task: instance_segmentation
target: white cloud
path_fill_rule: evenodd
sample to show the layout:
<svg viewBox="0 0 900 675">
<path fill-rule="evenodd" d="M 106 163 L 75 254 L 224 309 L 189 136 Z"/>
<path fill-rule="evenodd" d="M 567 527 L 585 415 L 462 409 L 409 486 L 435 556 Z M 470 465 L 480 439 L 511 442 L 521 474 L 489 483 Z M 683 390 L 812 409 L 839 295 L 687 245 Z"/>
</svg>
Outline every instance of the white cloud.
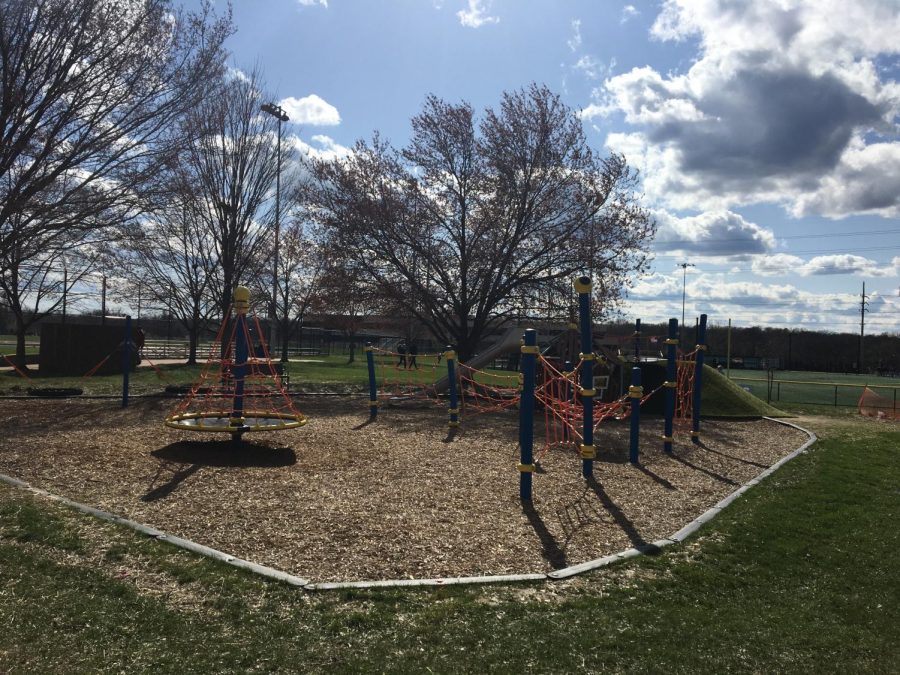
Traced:
<svg viewBox="0 0 900 675">
<path fill-rule="evenodd" d="M 640 15 L 640 12 L 632 5 L 625 5 L 623 8 L 621 13 L 620 24 L 624 24 L 631 19 L 636 17 Z"/>
<path fill-rule="evenodd" d="M 799 216 L 818 214 L 838 218 L 847 213 L 872 213 L 887 217 L 900 217 L 900 142 L 874 143 L 866 146 L 858 137 L 843 154 L 835 170 L 821 179 L 815 190 L 799 196 L 792 206 L 792 215 Z"/>
<path fill-rule="evenodd" d="M 805 263 L 804 259 L 794 255 L 782 253 L 777 253 L 768 255 L 754 257 L 751 264 L 753 273 L 759 276 L 783 276 L 789 273 L 793 273 Z"/>
<path fill-rule="evenodd" d="M 229 66 L 226 72 L 226 76 L 227 78 L 239 80 L 243 82 L 250 82 L 251 79 L 244 71 L 237 67 Z"/>
<path fill-rule="evenodd" d="M 499 23 L 499 18 L 495 16 L 488 16 L 486 11 L 489 11 L 490 0 L 468 0 L 468 9 L 456 12 L 462 26 L 474 28 L 478 28 L 485 24 L 495 23 Z"/>
<path fill-rule="evenodd" d="M 799 269 L 799 273 L 805 276 L 816 275 L 851 274 L 873 277 L 886 277 L 897 276 L 897 270 L 895 265 L 881 266 L 873 260 L 858 255 L 846 254 L 838 254 L 836 255 L 827 255 L 814 257 Z"/>
<path fill-rule="evenodd" d="M 341 121 L 338 110 L 315 94 L 312 94 L 302 98 L 289 97 L 282 100 L 278 103 L 286 112 L 293 123 L 317 126 L 332 126 L 339 125 Z"/>
<path fill-rule="evenodd" d="M 655 250 L 680 251 L 700 256 L 733 257 L 768 253 L 774 250 L 776 243 L 774 234 L 769 230 L 746 220 L 739 214 L 726 210 L 703 212 L 698 215 L 679 218 L 663 211 L 653 213 L 659 225 L 654 245 Z"/>
<path fill-rule="evenodd" d="M 730 0 L 667 0 L 650 33 L 658 40 L 698 39 L 700 55 L 687 71 L 663 74 L 647 66 L 605 80 L 605 88 L 581 114 L 586 118 L 620 110 L 627 122 L 640 128 L 631 134 L 609 135 L 610 148 L 625 142 L 640 150 L 645 176 L 659 172 L 647 189 L 648 197 L 670 207 L 712 209 L 759 202 L 778 202 L 796 215 L 823 214 L 838 218 L 855 212 L 895 216 L 900 212 L 900 144 L 896 140 L 900 132 L 900 85 L 876 65 L 876 57 L 900 54 L 900 12 L 895 0 L 860 0 L 850 3 L 833 0 L 758 0 L 752 3 L 735 3 Z M 877 145 L 870 134 L 880 134 Z"/>
<path fill-rule="evenodd" d="M 571 23 L 573 34 L 572 38 L 569 39 L 567 43 L 569 48 L 572 52 L 576 52 L 581 47 L 582 41 L 581 30 L 580 32 L 581 23 L 581 19 L 574 19 Z"/>
<path fill-rule="evenodd" d="M 297 3 L 302 6 L 313 6 L 318 5 L 327 8 L 328 6 L 328 0 L 297 0 Z"/>
</svg>

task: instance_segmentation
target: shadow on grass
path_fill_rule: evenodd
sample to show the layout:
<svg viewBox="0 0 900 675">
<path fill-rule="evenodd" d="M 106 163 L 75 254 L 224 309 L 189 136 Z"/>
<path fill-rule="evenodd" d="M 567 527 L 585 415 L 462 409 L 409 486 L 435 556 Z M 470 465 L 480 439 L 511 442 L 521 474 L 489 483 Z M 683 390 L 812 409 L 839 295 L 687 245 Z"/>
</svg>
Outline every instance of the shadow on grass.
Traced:
<svg viewBox="0 0 900 675">
<path fill-rule="evenodd" d="M 642 537 L 633 524 L 617 505 L 613 502 L 600 483 L 593 476 L 586 480 L 587 485 L 599 499 L 601 503 L 606 510 L 613 518 L 617 524 L 627 535 L 635 547 L 645 547 L 649 543 Z"/>
<path fill-rule="evenodd" d="M 561 569 L 567 567 L 567 563 L 565 554 L 554 537 L 547 528 L 543 520 L 531 502 L 522 502 L 523 512 L 528 519 L 529 523 L 534 530 L 540 541 L 542 546 L 542 555 L 549 563 L 553 569 Z"/>
</svg>

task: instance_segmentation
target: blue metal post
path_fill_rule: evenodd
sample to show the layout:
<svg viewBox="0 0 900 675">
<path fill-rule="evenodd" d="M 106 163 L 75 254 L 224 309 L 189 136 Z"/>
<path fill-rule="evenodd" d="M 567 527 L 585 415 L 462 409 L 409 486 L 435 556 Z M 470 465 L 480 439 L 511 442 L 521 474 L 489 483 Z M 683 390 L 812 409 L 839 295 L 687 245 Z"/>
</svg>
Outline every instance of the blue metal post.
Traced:
<svg viewBox="0 0 900 675">
<path fill-rule="evenodd" d="M 524 336 L 524 344 L 521 348 L 521 370 L 523 378 L 520 406 L 519 443 L 520 447 L 520 463 L 518 467 L 520 474 L 520 499 L 524 501 L 532 501 L 532 475 L 535 469 L 533 458 L 533 423 L 535 403 L 535 383 L 536 361 L 539 350 L 537 346 L 537 332 L 533 329 L 526 329 Z"/>
<path fill-rule="evenodd" d="M 694 383 L 692 414 L 692 430 L 691 437 L 693 443 L 699 444 L 702 389 L 702 374 L 706 344 L 707 314 L 701 314 L 698 327 L 697 348 Z"/>
<path fill-rule="evenodd" d="M 444 356 L 447 365 L 449 402 L 448 413 L 449 416 L 448 427 L 453 428 L 459 427 L 459 405 L 457 384 L 456 363 L 456 352 L 449 346 L 447 346 Z"/>
<path fill-rule="evenodd" d="M 122 395 L 122 408 L 127 407 L 129 402 L 129 379 L 131 363 L 132 336 L 131 327 L 131 318 L 128 314 L 125 318 L 125 326 L 123 346 L 123 372 Z"/>
<path fill-rule="evenodd" d="M 574 286 L 579 298 L 579 317 L 581 344 L 581 352 L 580 357 L 582 361 L 580 397 L 582 402 L 583 442 L 579 449 L 582 460 L 582 476 L 586 479 L 593 477 L 593 461 L 597 455 L 593 442 L 593 398 L 596 392 L 593 387 L 594 355 L 593 351 L 592 328 L 590 305 L 592 283 L 590 277 L 582 276 L 575 279 Z"/>
<path fill-rule="evenodd" d="M 641 326 L 641 320 L 636 318 L 634 337 L 634 357 L 635 363 L 640 363 L 640 348 Z"/>
<path fill-rule="evenodd" d="M 677 385 L 677 350 L 678 320 L 672 317 L 668 324 L 668 335 L 665 342 L 667 361 L 666 370 L 665 397 L 664 452 L 670 454 L 672 453 L 673 433 L 673 422 L 675 411 L 675 401 Z"/>
<path fill-rule="evenodd" d="M 244 430 L 244 389 L 249 350 L 246 334 L 246 314 L 249 309 L 249 290 L 245 287 L 236 287 L 233 296 L 233 305 L 235 313 L 234 335 L 235 347 L 233 370 L 233 377 L 235 385 L 233 404 L 231 415 L 230 425 L 234 430 L 231 437 L 235 440 L 239 440 Z"/>
<path fill-rule="evenodd" d="M 633 464 L 637 464 L 639 460 L 639 441 L 640 419 L 640 407 L 643 394 L 643 389 L 641 385 L 641 368 L 636 366 L 632 368 L 631 386 L 629 388 L 629 396 L 631 400 L 630 439 L 630 444 L 629 461 Z"/>
<path fill-rule="evenodd" d="M 378 409 L 377 388 L 376 373 L 374 359 L 374 350 L 372 345 L 369 341 L 365 347 L 368 373 L 369 391 L 370 420 L 377 418 Z"/>
</svg>

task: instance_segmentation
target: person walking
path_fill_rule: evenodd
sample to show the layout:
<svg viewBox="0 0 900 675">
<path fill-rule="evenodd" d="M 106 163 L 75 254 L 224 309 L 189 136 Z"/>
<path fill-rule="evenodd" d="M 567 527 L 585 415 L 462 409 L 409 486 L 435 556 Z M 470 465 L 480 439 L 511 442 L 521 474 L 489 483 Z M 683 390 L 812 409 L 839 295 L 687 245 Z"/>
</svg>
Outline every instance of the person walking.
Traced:
<svg viewBox="0 0 900 675">
<path fill-rule="evenodd" d="M 399 357 L 397 366 L 395 367 L 398 369 L 407 367 L 407 347 L 405 342 L 401 341 L 398 346 L 398 353 Z"/>
<path fill-rule="evenodd" d="M 416 343 L 412 342 L 408 348 L 408 363 L 407 368 L 413 368 L 418 369 L 416 358 L 418 353 L 418 349 Z"/>
</svg>

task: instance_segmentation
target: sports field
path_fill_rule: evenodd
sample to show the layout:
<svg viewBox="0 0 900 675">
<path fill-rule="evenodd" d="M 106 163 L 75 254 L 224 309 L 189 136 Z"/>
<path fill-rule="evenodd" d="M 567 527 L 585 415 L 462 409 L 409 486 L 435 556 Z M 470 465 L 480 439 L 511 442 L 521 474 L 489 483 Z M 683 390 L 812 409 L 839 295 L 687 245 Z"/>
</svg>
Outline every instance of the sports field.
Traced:
<svg viewBox="0 0 900 675">
<path fill-rule="evenodd" d="M 834 406 L 856 406 L 866 386 L 892 401 L 896 401 L 900 390 L 900 378 L 890 378 L 869 374 L 860 375 L 854 374 L 796 371 L 775 371 L 770 393 L 767 381 L 767 373 L 763 370 L 744 370 L 732 369 L 730 374 L 732 381 L 764 400 L 770 399 L 773 404 L 782 403 L 812 404 Z"/>
</svg>

